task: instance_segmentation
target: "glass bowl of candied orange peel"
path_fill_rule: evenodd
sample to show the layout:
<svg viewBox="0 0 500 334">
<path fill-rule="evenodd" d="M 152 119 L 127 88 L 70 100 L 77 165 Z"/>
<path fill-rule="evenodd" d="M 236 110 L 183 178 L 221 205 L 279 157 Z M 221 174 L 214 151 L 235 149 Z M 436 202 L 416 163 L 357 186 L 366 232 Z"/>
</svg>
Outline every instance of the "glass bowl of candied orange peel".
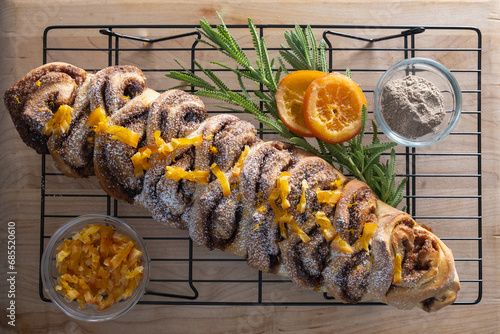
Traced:
<svg viewBox="0 0 500 334">
<path fill-rule="evenodd" d="M 129 225 L 123 221 L 114 217 L 103 215 L 92 214 L 76 217 L 68 222 L 53 234 L 43 254 L 41 264 L 41 276 L 44 287 L 50 299 L 68 315 L 79 320 L 91 321 L 95 322 L 114 319 L 124 314 L 136 304 L 144 293 L 149 279 L 149 269 L 150 261 L 146 246 L 141 236 Z"/>
</svg>

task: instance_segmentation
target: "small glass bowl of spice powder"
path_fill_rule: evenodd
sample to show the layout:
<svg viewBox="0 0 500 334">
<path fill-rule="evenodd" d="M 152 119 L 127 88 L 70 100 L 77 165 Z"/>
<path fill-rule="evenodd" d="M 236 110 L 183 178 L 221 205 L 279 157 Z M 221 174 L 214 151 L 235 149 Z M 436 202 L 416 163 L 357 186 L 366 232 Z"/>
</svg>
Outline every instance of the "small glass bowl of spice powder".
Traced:
<svg viewBox="0 0 500 334">
<path fill-rule="evenodd" d="M 380 79 L 375 90 L 375 114 L 376 120 L 381 129 L 391 140 L 406 146 L 417 147 L 430 145 L 438 142 L 445 138 L 457 124 L 461 111 L 461 92 L 456 80 L 449 70 L 439 63 L 433 60 L 424 58 L 410 58 L 402 61 L 390 67 Z"/>
</svg>

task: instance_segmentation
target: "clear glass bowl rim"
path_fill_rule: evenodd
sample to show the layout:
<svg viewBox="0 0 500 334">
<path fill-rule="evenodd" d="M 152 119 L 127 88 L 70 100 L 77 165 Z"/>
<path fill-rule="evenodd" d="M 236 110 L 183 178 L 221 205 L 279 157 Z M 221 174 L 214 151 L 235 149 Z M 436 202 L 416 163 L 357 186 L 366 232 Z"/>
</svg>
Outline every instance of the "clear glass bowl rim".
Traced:
<svg viewBox="0 0 500 334">
<path fill-rule="evenodd" d="M 86 214 L 74 218 L 68 221 L 58 229 L 52 236 L 43 253 L 40 268 L 40 273 L 44 289 L 47 293 L 52 301 L 67 315 L 76 319 L 91 322 L 100 322 L 115 319 L 129 311 L 140 299 L 144 294 L 150 278 L 150 257 L 145 243 L 142 237 L 133 227 L 122 220 L 116 217 L 100 214 Z M 108 221 L 110 225 L 117 226 L 126 230 L 138 240 L 143 251 L 145 271 L 144 283 L 140 283 L 136 288 L 141 290 L 134 291 L 131 297 L 129 297 L 134 299 L 129 301 L 127 307 L 122 308 L 113 313 L 102 315 L 89 316 L 78 312 L 66 306 L 62 300 L 64 297 L 57 293 L 52 287 L 49 268 L 51 259 L 50 254 L 58 242 L 62 241 L 61 236 L 78 224 L 92 219 L 96 220 Z"/>
<path fill-rule="evenodd" d="M 381 77 L 377 83 L 374 93 L 374 100 L 375 116 L 377 123 L 385 134 L 392 140 L 399 144 L 411 147 L 422 147 L 437 143 L 445 138 L 455 127 L 460 117 L 462 106 L 462 100 L 461 91 L 457 81 L 453 75 L 445 66 L 434 60 L 428 58 L 414 57 L 399 61 L 390 67 Z M 380 113 L 379 106 L 379 100 L 383 87 L 380 86 L 385 83 L 387 78 L 391 76 L 397 69 L 419 64 L 424 64 L 434 69 L 444 77 L 450 84 L 454 94 L 455 100 L 455 105 L 454 114 L 448 127 L 441 133 L 435 135 L 424 141 L 415 140 L 406 138 L 394 132 L 388 127 Z"/>
</svg>

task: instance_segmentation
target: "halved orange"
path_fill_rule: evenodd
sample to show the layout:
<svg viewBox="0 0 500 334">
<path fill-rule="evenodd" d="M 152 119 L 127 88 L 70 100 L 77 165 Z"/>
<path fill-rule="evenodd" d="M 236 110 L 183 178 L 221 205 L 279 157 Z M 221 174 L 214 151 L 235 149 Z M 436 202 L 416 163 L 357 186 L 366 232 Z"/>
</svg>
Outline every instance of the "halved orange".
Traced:
<svg viewBox="0 0 500 334">
<path fill-rule="evenodd" d="M 304 119 L 303 110 L 303 102 L 305 93 L 310 84 L 316 79 L 326 75 L 326 73 L 312 70 L 299 70 L 288 74 L 281 80 L 278 86 L 275 97 L 280 118 L 290 131 L 300 136 L 307 137 L 313 137 L 314 135 L 308 128 Z"/>
<path fill-rule="evenodd" d="M 303 106 L 304 120 L 309 130 L 318 138 L 329 143 L 340 143 L 349 140 L 355 136 L 360 132 L 361 128 L 362 107 L 367 104 L 366 99 L 363 92 L 360 88 L 351 78 L 339 73 L 334 72 L 324 76 L 320 77 L 314 80 L 308 87 L 304 97 Z"/>
</svg>

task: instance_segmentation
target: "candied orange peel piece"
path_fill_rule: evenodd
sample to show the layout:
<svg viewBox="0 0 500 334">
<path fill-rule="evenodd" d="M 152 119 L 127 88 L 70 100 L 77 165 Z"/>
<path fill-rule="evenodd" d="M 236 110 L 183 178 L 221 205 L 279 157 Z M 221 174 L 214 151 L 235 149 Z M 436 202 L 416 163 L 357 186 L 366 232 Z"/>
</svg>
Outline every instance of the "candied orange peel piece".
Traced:
<svg viewBox="0 0 500 334">
<path fill-rule="evenodd" d="M 363 229 L 362 235 L 359 238 L 360 245 L 364 250 L 368 252 L 369 250 L 369 244 L 372 237 L 378 225 L 375 223 L 365 223 Z"/>
<path fill-rule="evenodd" d="M 287 172 L 282 172 L 278 178 L 277 181 L 277 188 L 279 189 L 280 193 L 281 201 L 281 205 L 283 209 L 286 209 L 290 207 L 290 203 L 287 198 L 290 191 L 290 187 L 288 183 L 288 179 L 290 178 L 291 174 Z"/>
<path fill-rule="evenodd" d="M 353 253 L 354 251 L 353 247 L 351 245 L 341 238 L 340 234 L 337 234 L 333 240 L 331 244 L 332 247 L 337 250 L 346 253 Z"/>
<path fill-rule="evenodd" d="M 146 146 L 139 149 L 131 158 L 134 168 L 134 174 L 136 177 L 140 177 L 144 176 L 144 172 L 150 168 L 149 159 L 153 154 L 160 153 L 164 155 L 168 155 L 176 149 L 182 147 L 189 145 L 197 146 L 201 143 L 203 139 L 202 135 L 186 138 L 175 138 L 171 141 L 167 143 L 161 136 L 161 130 L 156 130 L 153 135 L 156 144 Z"/>
<path fill-rule="evenodd" d="M 395 256 L 394 263 L 394 272 L 392 282 L 392 284 L 397 284 L 401 283 L 402 279 L 402 258 L 400 254 L 396 254 Z"/>
<path fill-rule="evenodd" d="M 279 208 L 276 203 L 276 200 L 278 200 L 280 193 L 278 188 L 274 188 L 271 192 L 270 197 L 269 195 L 268 201 L 271 207 L 275 214 L 276 220 L 278 221 L 279 225 L 280 234 L 285 240 L 288 236 L 284 221 L 280 221 L 284 213 Z"/>
<path fill-rule="evenodd" d="M 209 179 L 210 171 L 201 171 L 196 169 L 193 171 L 186 171 L 179 167 L 167 166 L 166 169 L 165 176 L 167 179 L 171 179 L 177 182 L 181 179 L 185 179 L 191 181 L 203 184 L 207 184 Z"/>
<path fill-rule="evenodd" d="M 317 211 L 314 216 L 316 222 L 320 227 L 325 237 L 326 241 L 330 241 L 334 239 L 337 234 L 330 220 L 323 211 Z"/>
<path fill-rule="evenodd" d="M 231 190 L 230 185 L 224 173 L 220 170 L 219 166 L 215 163 L 213 163 L 210 168 L 211 170 L 220 182 L 223 192 L 223 196 L 226 197 L 230 195 L 231 194 Z"/>
<path fill-rule="evenodd" d="M 245 147 L 238 160 L 235 164 L 232 170 L 232 174 L 237 177 L 238 176 L 242 173 L 241 172 L 243 165 L 244 161 L 250 150 L 248 145 L 245 145 Z"/>
<path fill-rule="evenodd" d="M 354 252 L 353 247 L 349 243 L 342 239 L 341 235 L 337 232 L 329 219 L 323 211 L 317 211 L 314 215 L 316 222 L 320 227 L 327 241 L 331 241 L 331 247 L 341 252 L 350 253 Z"/>
<path fill-rule="evenodd" d="M 317 199 L 319 203 L 326 203 L 332 206 L 333 206 L 337 203 L 340 198 L 342 194 L 342 191 L 337 189 L 335 190 L 321 190 L 317 189 L 316 193 L 317 195 Z"/>
<path fill-rule="evenodd" d="M 137 133 L 127 128 L 121 126 L 115 125 L 109 125 L 108 130 L 107 128 L 107 133 L 112 134 L 111 139 L 116 140 L 118 140 L 135 148 L 136 148 L 138 144 L 140 139 L 140 135 Z"/>
<path fill-rule="evenodd" d="M 158 130 L 154 132 L 153 136 L 155 140 L 155 143 L 158 148 L 158 152 L 163 153 L 161 154 L 167 155 L 172 152 L 178 148 L 190 145 L 197 146 L 201 144 L 203 140 L 203 136 L 201 134 L 193 137 L 181 138 L 173 138 L 168 144 L 161 136 L 161 132 L 162 131 Z"/>
<path fill-rule="evenodd" d="M 149 145 L 139 149 L 131 158 L 134 168 L 134 174 L 136 177 L 140 177 L 144 176 L 144 171 L 149 170 L 150 166 L 148 159 L 154 154 L 158 152 L 157 147 L 153 145 Z"/>
<path fill-rule="evenodd" d="M 308 187 L 308 184 L 306 180 L 302 180 L 301 184 L 302 186 L 302 192 L 300 200 L 297 206 L 296 211 L 300 213 L 304 213 L 306 208 L 306 196 L 305 192 Z"/>
<path fill-rule="evenodd" d="M 290 230 L 291 231 L 297 234 L 303 243 L 310 241 L 310 237 L 299 227 L 297 222 L 295 220 L 292 215 L 286 212 L 281 215 L 281 216 L 279 220 L 279 223 L 286 224 Z"/>
<path fill-rule="evenodd" d="M 76 234 L 70 239 L 66 239 L 57 249 L 56 266 L 60 274 L 56 291 L 60 291 L 68 300 L 75 300 L 80 304 L 80 308 L 84 308 L 88 304 L 97 305 L 97 311 L 103 310 L 122 300 L 128 299 L 139 283 L 144 273 L 141 259 L 142 251 L 138 249 L 133 240 L 116 232 L 112 226 L 98 225 L 89 225 Z"/>
<path fill-rule="evenodd" d="M 135 148 L 137 147 L 141 136 L 137 133 L 125 127 L 113 124 L 109 125 L 109 118 L 106 114 L 104 107 L 98 107 L 91 113 L 87 119 L 85 126 L 90 127 L 94 131 L 95 135 L 101 135 L 105 133 L 112 134 L 111 139 L 120 141 Z"/>
<path fill-rule="evenodd" d="M 51 134 L 59 135 L 68 132 L 69 128 L 72 118 L 71 114 L 73 109 L 67 105 L 61 105 L 53 116 L 45 125 L 43 129 L 42 133 L 47 136 Z"/>
<path fill-rule="evenodd" d="M 85 124 L 87 127 L 91 127 L 92 128 L 96 135 L 101 135 L 107 131 L 109 118 L 106 114 L 105 109 L 101 107 L 98 107 L 89 115 Z"/>
</svg>

